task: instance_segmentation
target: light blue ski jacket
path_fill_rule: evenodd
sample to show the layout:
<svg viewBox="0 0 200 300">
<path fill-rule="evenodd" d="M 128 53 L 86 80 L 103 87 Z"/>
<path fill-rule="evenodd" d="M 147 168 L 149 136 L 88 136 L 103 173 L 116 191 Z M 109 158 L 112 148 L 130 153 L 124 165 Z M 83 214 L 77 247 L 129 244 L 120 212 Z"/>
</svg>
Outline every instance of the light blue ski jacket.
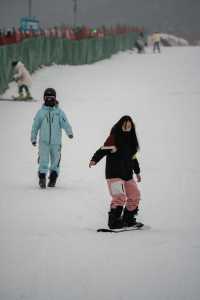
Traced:
<svg viewBox="0 0 200 300">
<path fill-rule="evenodd" d="M 48 107 L 44 105 L 42 107 L 37 113 L 34 119 L 32 127 L 31 136 L 31 142 L 37 142 L 37 138 L 38 132 L 39 130 L 39 144 L 44 143 L 52 145 L 57 145 L 61 144 L 62 134 L 62 129 L 64 129 L 67 135 L 73 135 L 72 128 L 68 121 L 68 120 L 64 112 L 58 107 Z"/>
</svg>

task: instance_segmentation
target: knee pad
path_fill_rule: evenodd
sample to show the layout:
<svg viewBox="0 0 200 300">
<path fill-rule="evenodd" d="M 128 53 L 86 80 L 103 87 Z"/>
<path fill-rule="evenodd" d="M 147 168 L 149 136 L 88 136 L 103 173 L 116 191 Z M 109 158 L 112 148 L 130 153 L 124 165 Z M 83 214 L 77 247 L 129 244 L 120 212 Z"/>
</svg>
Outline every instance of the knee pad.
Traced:
<svg viewBox="0 0 200 300">
<path fill-rule="evenodd" d="M 123 182 L 121 181 L 115 181 L 117 182 L 112 182 L 110 186 L 112 196 L 123 195 L 125 195 L 125 191 Z"/>
</svg>

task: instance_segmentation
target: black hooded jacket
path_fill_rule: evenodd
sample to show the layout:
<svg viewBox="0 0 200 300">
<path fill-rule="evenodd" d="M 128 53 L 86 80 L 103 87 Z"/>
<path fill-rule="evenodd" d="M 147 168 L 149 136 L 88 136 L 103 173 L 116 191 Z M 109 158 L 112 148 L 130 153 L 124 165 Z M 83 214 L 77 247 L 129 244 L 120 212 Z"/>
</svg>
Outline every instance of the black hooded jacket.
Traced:
<svg viewBox="0 0 200 300">
<path fill-rule="evenodd" d="M 133 179 L 133 173 L 138 174 L 140 173 L 140 169 L 138 161 L 135 155 L 137 151 L 134 149 L 128 141 L 128 134 L 126 133 L 121 136 L 120 144 L 117 148 L 113 135 L 109 136 L 104 145 L 95 152 L 91 160 L 97 163 L 106 155 L 106 162 L 105 175 L 106 179 L 116 178 L 120 178 L 127 181 Z"/>
</svg>

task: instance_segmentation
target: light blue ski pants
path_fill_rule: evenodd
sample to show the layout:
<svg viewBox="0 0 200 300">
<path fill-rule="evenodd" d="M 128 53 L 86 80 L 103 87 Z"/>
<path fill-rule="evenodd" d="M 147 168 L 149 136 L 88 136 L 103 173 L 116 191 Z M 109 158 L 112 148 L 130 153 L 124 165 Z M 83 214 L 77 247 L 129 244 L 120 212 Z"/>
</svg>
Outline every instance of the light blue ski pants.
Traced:
<svg viewBox="0 0 200 300">
<path fill-rule="evenodd" d="M 56 171 L 58 176 L 59 174 L 60 165 L 61 155 L 61 145 L 54 145 L 42 143 L 40 143 L 39 148 L 39 155 L 38 159 L 39 167 L 39 173 L 43 173 L 47 174 L 49 170 L 50 171 Z"/>
</svg>

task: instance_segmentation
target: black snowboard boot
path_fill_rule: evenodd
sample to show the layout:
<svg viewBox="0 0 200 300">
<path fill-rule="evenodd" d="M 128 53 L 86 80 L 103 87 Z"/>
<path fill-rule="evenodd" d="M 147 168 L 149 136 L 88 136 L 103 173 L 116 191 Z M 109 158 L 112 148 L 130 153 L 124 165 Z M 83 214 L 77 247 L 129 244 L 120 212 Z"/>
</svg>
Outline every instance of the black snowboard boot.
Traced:
<svg viewBox="0 0 200 300">
<path fill-rule="evenodd" d="M 135 216 L 136 216 L 138 212 L 138 208 L 134 209 L 136 210 L 130 211 L 125 207 L 122 219 L 123 227 L 130 227 L 136 225 L 137 223 Z"/>
<path fill-rule="evenodd" d="M 58 176 L 56 171 L 52 171 L 50 174 L 49 178 L 48 187 L 55 187 L 57 178 Z"/>
<path fill-rule="evenodd" d="M 121 215 L 123 208 L 123 206 L 118 206 L 115 208 L 111 208 L 110 212 L 107 214 L 109 214 L 108 223 L 108 227 L 111 229 L 117 229 L 122 228 L 122 224 Z"/>
<path fill-rule="evenodd" d="M 39 178 L 39 184 L 40 188 L 45 189 L 46 187 L 46 174 L 42 173 L 40 173 L 38 174 Z"/>
</svg>

